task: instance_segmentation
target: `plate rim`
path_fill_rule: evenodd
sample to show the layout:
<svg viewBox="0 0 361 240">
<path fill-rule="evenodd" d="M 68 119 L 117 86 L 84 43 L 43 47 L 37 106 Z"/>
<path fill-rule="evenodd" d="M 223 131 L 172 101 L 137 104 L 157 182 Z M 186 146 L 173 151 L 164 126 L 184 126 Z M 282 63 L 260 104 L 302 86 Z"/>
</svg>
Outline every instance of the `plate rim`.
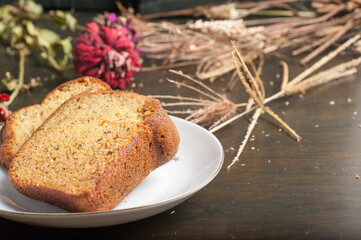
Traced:
<svg viewBox="0 0 361 240">
<path fill-rule="evenodd" d="M 197 192 L 203 188 L 211 182 L 218 174 L 222 168 L 224 162 L 225 154 L 224 149 L 221 143 L 217 137 L 202 126 L 186 120 L 179 117 L 169 115 L 172 120 L 175 119 L 184 123 L 190 124 L 198 128 L 202 131 L 206 131 L 215 141 L 220 146 L 221 152 L 221 159 L 219 162 L 217 167 L 207 179 L 200 184 L 193 188 L 187 191 L 175 196 L 162 200 L 152 203 L 139 206 L 122 209 L 115 209 L 102 211 L 88 212 L 80 212 L 52 213 L 27 212 L 21 211 L 12 211 L 0 209 L 0 216 L 5 213 L 7 217 L 11 215 L 13 216 L 18 215 L 24 216 L 45 217 L 55 217 L 78 216 L 103 215 L 120 213 L 124 213 L 132 211 L 145 209 L 149 208 L 163 205 L 177 200 L 181 200 L 186 198 Z"/>
</svg>

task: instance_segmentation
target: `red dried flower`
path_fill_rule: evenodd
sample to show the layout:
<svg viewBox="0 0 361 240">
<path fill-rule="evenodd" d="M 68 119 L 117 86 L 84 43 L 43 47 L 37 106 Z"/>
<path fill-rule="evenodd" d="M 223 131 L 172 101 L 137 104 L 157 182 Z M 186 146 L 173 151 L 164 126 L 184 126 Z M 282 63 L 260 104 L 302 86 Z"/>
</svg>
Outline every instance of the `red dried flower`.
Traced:
<svg viewBox="0 0 361 240">
<path fill-rule="evenodd" d="M 132 37 L 126 26 L 119 29 L 102 25 L 100 26 L 94 22 L 86 24 L 86 28 L 82 31 L 82 35 L 78 38 L 78 42 L 74 50 L 75 54 L 77 58 L 74 62 L 76 72 L 84 76 L 85 75 L 96 77 L 101 79 L 110 84 L 112 88 L 120 88 L 124 89 L 131 81 L 131 77 L 135 72 L 139 71 L 141 66 L 139 52 L 135 49 L 135 45 L 132 41 Z"/>
<path fill-rule="evenodd" d="M 5 93 L 0 93 L 0 120 L 5 121 L 7 118 L 11 113 L 11 112 L 8 108 L 3 102 L 5 101 L 9 101 L 10 99 L 9 95 Z"/>
<path fill-rule="evenodd" d="M 10 99 L 9 95 L 5 93 L 0 93 L 0 100 L 5 101 L 9 101 Z"/>
<path fill-rule="evenodd" d="M 11 113 L 11 112 L 7 107 L 7 106 L 2 103 L 0 103 L 0 120 L 5 121 Z"/>
</svg>

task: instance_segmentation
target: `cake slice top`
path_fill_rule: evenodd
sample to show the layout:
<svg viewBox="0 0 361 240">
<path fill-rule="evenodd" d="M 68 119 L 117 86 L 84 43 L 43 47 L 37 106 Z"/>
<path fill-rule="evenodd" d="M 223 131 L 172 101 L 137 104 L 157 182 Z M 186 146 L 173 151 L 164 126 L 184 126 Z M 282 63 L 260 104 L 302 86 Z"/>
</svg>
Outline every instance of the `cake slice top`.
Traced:
<svg viewBox="0 0 361 240">
<path fill-rule="evenodd" d="M 133 93 L 118 91 L 107 91 L 94 93 L 82 93 L 70 99 L 57 109 L 19 150 L 11 165 L 9 173 L 11 181 L 22 187 L 31 187 L 52 189 L 70 195 L 76 195 L 89 194 L 100 179 L 114 162 L 119 160 L 119 155 L 130 147 L 142 147 L 130 144 L 136 140 L 138 135 L 145 132 L 152 138 L 152 130 L 147 120 L 150 116 L 154 116 L 155 112 L 160 105 L 159 101 Z M 174 150 L 171 155 L 175 154 Z"/>
<path fill-rule="evenodd" d="M 40 105 L 34 105 L 23 108 L 11 114 L 7 120 L 2 130 L 1 138 L 2 144 L 0 148 L 0 163 L 8 167 L 18 150 L 23 144 L 42 123 L 63 103 L 70 98 L 80 93 L 88 91 L 91 92 L 106 90 L 110 90 L 110 86 L 98 79 L 90 77 L 83 77 L 65 83 L 59 86 L 49 93 L 46 96 Z"/>
</svg>

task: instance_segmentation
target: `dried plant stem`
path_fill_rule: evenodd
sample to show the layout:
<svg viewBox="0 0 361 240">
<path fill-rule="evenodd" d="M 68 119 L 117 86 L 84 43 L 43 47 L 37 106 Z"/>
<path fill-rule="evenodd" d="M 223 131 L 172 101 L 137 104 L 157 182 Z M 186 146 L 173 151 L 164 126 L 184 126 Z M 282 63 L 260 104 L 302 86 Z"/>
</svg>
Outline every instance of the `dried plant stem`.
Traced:
<svg viewBox="0 0 361 240">
<path fill-rule="evenodd" d="M 200 99 L 196 98 L 188 97 L 179 96 L 165 95 L 148 95 L 148 97 L 150 97 L 160 99 L 170 99 L 185 100 L 197 102 L 204 102 L 211 103 L 211 101 L 207 100 Z"/>
<path fill-rule="evenodd" d="M 171 11 L 166 12 L 154 13 L 141 16 L 142 21 L 143 20 L 146 20 L 158 18 L 172 17 L 179 16 L 188 16 L 194 14 L 195 10 L 196 9 L 191 8 L 189 9 L 183 9 Z"/>
<path fill-rule="evenodd" d="M 176 103 L 163 103 L 161 104 L 165 107 L 170 106 L 205 106 L 209 105 L 209 103 L 195 102 L 178 102 Z"/>
<path fill-rule="evenodd" d="M 318 73 L 313 76 L 306 79 L 305 79 L 290 89 L 284 94 L 286 95 L 290 95 L 295 94 L 301 91 L 304 91 L 312 87 L 318 86 L 322 84 L 324 84 L 333 80 L 341 77 L 348 76 L 356 72 L 358 70 L 354 67 L 361 65 L 361 57 L 360 57 L 344 63 L 343 63 L 324 71 Z"/>
<path fill-rule="evenodd" d="M 194 112 L 196 113 L 192 114 L 186 118 L 185 119 L 185 120 L 189 120 L 193 118 L 193 121 L 192 122 L 197 124 L 198 123 L 202 122 L 203 121 L 207 118 L 207 115 L 205 114 L 202 115 L 198 112 Z"/>
<path fill-rule="evenodd" d="M 212 77 L 219 76 L 226 73 L 231 71 L 234 70 L 234 65 L 225 63 L 221 68 L 217 68 L 216 70 L 212 71 L 204 71 L 205 68 L 203 64 L 202 66 L 202 62 L 207 62 L 208 60 L 211 65 L 212 63 L 211 61 L 215 59 L 206 59 L 206 58 L 202 60 L 200 65 L 198 65 L 196 75 L 201 79 L 207 79 Z"/>
<path fill-rule="evenodd" d="M 281 66 L 282 64 L 283 70 L 283 74 L 281 86 L 281 90 L 284 90 L 286 87 L 288 83 L 289 79 L 289 71 L 288 64 L 284 61 L 280 61 Z"/>
<path fill-rule="evenodd" d="M 227 166 L 227 170 L 231 170 L 230 169 L 238 160 L 239 162 L 239 158 L 243 151 L 255 126 L 259 117 L 261 116 L 262 110 L 261 108 L 257 108 L 252 117 L 252 120 L 247 129 L 246 135 L 245 136 L 240 146 L 236 155 L 233 159 L 231 163 Z"/>
<path fill-rule="evenodd" d="M 300 16 L 300 13 L 299 13 L 295 10 L 287 5 L 276 1 L 267 1 L 263 3 L 265 4 L 261 4 L 253 8 L 248 10 L 246 9 L 239 9 L 239 13 L 240 11 L 242 13 L 237 17 L 240 18 L 244 18 L 250 15 L 254 14 L 258 15 L 275 16 L 293 16 L 297 15 Z M 289 11 L 285 10 L 263 10 L 270 7 L 275 7 L 282 7 L 288 9 L 289 9 Z M 308 13 L 310 12 L 306 13 L 302 12 L 301 15 L 305 15 L 310 17 L 314 17 L 314 13 L 310 16 L 312 14 Z"/>
<path fill-rule="evenodd" d="M 5 106 L 9 106 L 14 100 L 17 96 L 21 89 L 22 89 L 24 81 L 25 65 L 25 60 L 26 54 L 24 50 L 20 50 L 19 53 L 20 60 L 19 61 L 19 71 L 18 80 L 19 80 L 16 87 L 10 95 L 10 97 L 9 101 L 5 102 L 4 103 Z"/>
<path fill-rule="evenodd" d="M 251 14 L 254 15 L 263 16 L 267 16 L 288 17 L 297 16 L 302 17 L 311 18 L 316 16 L 315 12 L 311 11 L 297 11 L 279 10 L 260 10 L 253 13 Z M 242 8 L 238 11 L 242 12 Z"/>
<path fill-rule="evenodd" d="M 234 107 L 238 107 L 236 108 L 240 107 L 247 106 L 247 103 L 239 103 L 234 105 L 236 106 Z"/>
<path fill-rule="evenodd" d="M 269 103 L 270 102 L 275 100 L 284 96 L 285 92 L 286 91 L 282 90 L 278 92 L 271 96 L 267 98 L 265 98 L 264 103 L 265 104 Z"/>
<path fill-rule="evenodd" d="M 305 45 L 302 47 L 293 51 L 292 50 L 292 55 L 295 56 L 296 56 L 311 49 L 320 45 L 332 37 L 332 35 L 330 36 L 328 35 L 324 37 L 319 39 L 318 40 L 311 43 L 312 44 Z"/>
<path fill-rule="evenodd" d="M 238 114 L 224 122 L 215 127 L 209 129 L 210 132 L 213 133 L 217 131 L 231 123 L 236 120 L 251 112 L 257 108 L 255 106 Z"/>
<path fill-rule="evenodd" d="M 264 64 L 264 54 L 261 52 L 260 51 L 259 58 L 259 63 L 257 69 L 257 74 L 260 76 L 262 73 L 263 68 Z"/>
<path fill-rule="evenodd" d="M 199 64 L 199 61 L 186 61 L 188 62 L 183 62 L 175 63 L 164 65 L 159 66 L 143 67 L 141 69 L 142 72 L 152 71 L 163 70 L 167 70 L 173 68 L 183 67 L 186 66 L 195 65 Z"/>
<path fill-rule="evenodd" d="M 227 113 L 217 121 L 213 123 L 210 127 L 211 128 L 212 128 L 219 125 L 221 123 L 228 119 L 233 113 L 234 112 L 229 112 Z"/>
<path fill-rule="evenodd" d="M 225 97 L 220 94 L 204 84 L 205 83 L 200 82 L 193 78 L 188 75 L 185 74 L 180 71 L 168 70 L 172 73 L 174 73 L 181 76 L 186 78 L 196 83 L 204 88 L 221 99 L 225 100 Z M 213 96 L 212 98 L 214 98 Z"/>
<path fill-rule="evenodd" d="M 290 136 L 297 140 L 299 142 L 302 138 L 286 123 L 275 113 L 268 107 L 266 105 L 263 110 L 267 113 L 278 122 L 281 126 L 283 128 L 290 134 Z"/>
<path fill-rule="evenodd" d="M 258 6 L 259 4 L 258 2 L 254 2 L 250 1 L 251 2 L 237 2 L 237 8 L 253 8 Z M 272 3 L 291 3 L 296 1 L 294 0 L 270 0 L 262 2 L 262 4 L 268 4 L 272 5 Z"/>
<path fill-rule="evenodd" d="M 318 22 L 314 24 L 308 25 L 303 26 L 298 28 L 290 29 L 289 34 L 290 37 L 293 38 L 302 35 L 319 32 L 321 28 L 322 29 L 326 29 L 334 31 L 333 27 L 334 28 L 338 29 L 340 25 L 345 24 L 348 20 L 355 19 L 359 19 L 357 18 L 361 17 L 354 12 L 352 12 L 348 14 L 341 17 L 332 19 L 328 21 L 322 22 Z M 333 34 L 329 35 L 333 37 Z"/>
<path fill-rule="evenodd" d="M 274 18 L 256 19 L 248 20 L 244 20 L 244 24 L 247 26 L 254 26 L 265 25 L 277 23 L 284 22 L 285 20 L 285 18 L 283 17 L 272 17 Z M 288 18 L 287 17 L 287 22 L 291 22 L 298 21 L 302 18 L 296 17 Z"/>
<path fill-rule="evenodd" d="M 260 67 L 259 65 L 256 69 L 256 67 L 253 61 L 251 60 L 249 63 L 255 76 L 256 84 L 257 84 L 256 87 L 260 89 L 261 97 L 261 99 L 264 99 L 265 95 L 265 90 L 263 84 L 263 83 L 260 77 L 261 73 Z"/>
<path fill-rule="evenodd" d="M 233 88 L 236 82 L 235 80 L 237 76 L 237 72 L 235 71 L 234 70 L 228 82 L 227 86 L 227 90 L 232 91 Z"/>
<path fill-rule="evenodd" d="M 329 47 L 343 36 L 348 30 L 352 28 L 353 22 L 353 20 L 349 20 L 343 28 L 327 41 L 315 50 L 301 60 L 301 64 L 305 64 L 307 63 L 315 57 L 319 55 L 320 53 L 324 51 Z"/>
<path fill-rule="evenodd" d="M 306 82 L 307 78 L 304 83 L 302 81 L 302 83 L 296 86 L 299 88 L 295 88 L 292 92 L 288 92 L 285 94 L 295 94 L 300 92 L 304 92 L 308 89 L 317 86 L 327 83 L 333 80 L 353 75 L 357 72 L 357 68 L 350 68 L 352 69 L 345 70 L 342 72 L 331 72 L 330 70 L 330 74 L 326 74 L 325 73 L 323 77 L 318 77 L 314 76 L 308 80 L 311 80 Z"/>
<path fill-rule="evenodd" d="M 345 4 L 341 4 L 328 13 L 319 17 L 303 21 L 298 21 L 289 23 L 287 22 L 283 24 L 276 24 L 268 27 L 264 30 L 261 32 L 264 33 L 271 32 L 280 30 L 281 29 L 286 29 L 291 27 L 295 27 L 303 25 L 309 25 L 325 21 L 331 18 L 340 12 L 345 8 Z"/>
<path fill-rule="evenodd" d="M 207 93 L 192 86 L 182 83 L 169 79 L 166 79 L 170 82 L 176 85 L 185 87 L 200 93 L 203 95 L 208 97 L 214 100 L 218 100 L 217 98 Z"/>
<path fill-rule="evenodd" d="M 290 87 L 296 84 L 301 81 L 308 76 L 328 62 L 335 57 L 341 52 L 351 45 L 359 39 L 360 39 L 361 34 L 357 34 L 352 38 L 347 41 L 343 44 L 341 45 L 335 50 L 331 52 L 327 55 L 323 57 L 318 61 L 310 67 L 308 68 L 300 74 L 296 76 L 293 80 L 289 82 L 288 87 Z"/>
<path fill-rule="evenodd" d="M 262 94 L 258 87 L 258 85 L 256 81 L 251 74 L 248 69 L 240 54 L 233 41 L 233 47 L 234 51 L 232 53 L 233 62 L 237 70 L 238 75 L 247 92 L 257 104 L 261 107 L 263 106 L 262 99 L 263 101 Z M 249 84 L 246 80 L 241 70 L 241 66 L 245 72 L 248 79 L 249 81 L 250 79 L 251 87 Z"/>
<path fill-rule="evenodd" d="M 248 110 L 253 106 L 254 102 L 254 100 L 250 97 L 248 100 L 246 107 L 246 110 Z"/>
<path fill-rule="evenodd" d="M 261 93 L 257 93 L 253 90 L 252 90 L 250 85 L 245 78 L 245 77 L 241 71 L 240 67 L 238 63 L 239 62 L 236 58 L 235 54 L 237 54 L 237 52 L 233 52 L 232 55 L 233 60 L 237 70 L 238 75 L 241 81 L 241 82 L 245 88 L 247 93 L 249 94 L 252 99 L 256 102 L 259 107 L 262 107 L 263 105 L 262 101 L 261 100 L 260 98 L 260 94 Z M 258 94 L 259 94 L 259 96 L 257 95 Z"/>
<path fill-rule="evenodd" d="M 166 110 L 167 113 L 174 114 L 191 114 L 195 112 L 197 110 Z"/>
</svg>

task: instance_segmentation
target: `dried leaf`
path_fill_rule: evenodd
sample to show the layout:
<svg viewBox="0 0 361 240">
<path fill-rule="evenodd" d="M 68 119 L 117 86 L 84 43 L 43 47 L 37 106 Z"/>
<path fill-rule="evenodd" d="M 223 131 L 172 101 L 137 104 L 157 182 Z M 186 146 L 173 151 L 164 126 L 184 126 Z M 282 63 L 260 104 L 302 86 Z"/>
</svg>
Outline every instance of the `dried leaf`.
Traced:
<svg viewBox="0 0 361 240">
<path fill-rule="evenodd" d="M 18 6 L 27 14 L 29 18 L 34 19 L 38 19 L 43 12 L 43 8 L 42 5 L 37 3 L 33 1 L 25 0 L 19 0 L 18 2 Z"/>
<path fill-rule="evenodd" d="M 41 46 L 43 46 L 49 50 L 49 51 L 53 51 L 52 46 L 53 45 L 57 43 L 60 39 L 60 36 L 54 32 L 50 30 L 46 29 L 40 29 L 36 32 L 38 32 L 37 38 L 38 42 Z"/>
<path fill-rule="evenodd" d="M 10 90 L 10 92 L 14 90 L 18 84 L 19 80 L 11 75 L 9 72 L 6 72 L 6 77 L 1 80 L 1 81 L 4 85 L 9 92 Z"/>
<path fill-rule="evenodd" d="M 64 30 L 69 27 L 70 30 L 74 31 L 76 26 L 77 22 L 76 18 L 69 12 L 59 11 L 61 10 L 56 10 L 54 11 L 49 11 L 49 14 L 50 16 L 53 20 L 54 24 L 55 24 L 61 27 L 62 30 Z"/>
<path fill-rule="evenodd" d="M 61 48 L 64 55 L 62 59 L 57 60 L 57 63 L 61 66 L 66 66 L 68 62 L 68 60 L 72 58 L 72 42 L 71 44 L 72 39 L 73 38 L 69 37 L 55 43 L 55 45 L 53 46 L 56 51 L 59 49 L 57 48 Z"/>
</svg>

